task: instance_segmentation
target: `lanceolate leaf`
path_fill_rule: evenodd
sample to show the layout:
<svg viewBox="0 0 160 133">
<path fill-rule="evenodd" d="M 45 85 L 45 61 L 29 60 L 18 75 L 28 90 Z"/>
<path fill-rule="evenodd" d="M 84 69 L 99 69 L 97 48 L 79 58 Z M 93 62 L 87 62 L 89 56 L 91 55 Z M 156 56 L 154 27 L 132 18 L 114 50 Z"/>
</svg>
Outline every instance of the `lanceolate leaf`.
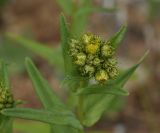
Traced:
<svg viewBox="0 0 160 133">
<path fill-rule="evenodd" d="M 7 67 L 6 63 L 2 60 L 0 62 L 0 79 L 3 85 L 3 87 L 4 85 L 6 89 L 9 89 L 10 88 L 9 77 L 7 69 Z"/>
<path fill-rule="evenodd" d="M 69 55 L 69 41 L 70 35 L 67 25 L 65 18 L 62 14 L 60 20 L 61 36 L 61 43 L 63 56 L 64 60 L 65 70 L 66 75 L 77 75 L 77 72 L 75 66 L 72 62 L 72 60 L 70 56 Z"/>
<path fill-rule="evenodd" d="M 128 80 L 135 71 L 144 60 L 148 54 L 149 52 L 148 50 L 144 55 L 138 62 L 138 63 L 133 66 L 123 73 L 119 75 L 115 81 L 111 82 L 111 84 L 113 84 L 116 85 L 114 84 L 121 86 L 123 86 Z"/>
<path fill-rule="evenodd" d="M 73 4 L 72 0 L 56 0 L 57 2 L 63 10 L 67 15 L 71 15 L 73 12 Z"/>
<path fill-rule="evenodd" d="M 71 68 L 72 70 L 71 65 L 71 58 L 69 56 L 69 52 L 68 54 L 69 50 L 69 35 L 70 37 L 69 33 L 68 29 L 69 30 L 67 26 L 66 21 L 63 15 L 61 15 L 60 22 L 61 36 L 61 42 L 62 52 L 64 60 L 65 70 L 66 74 L 70 73 L 72 71 Z"/>
<path fill-rule="evenodd" d="M 26 119 L 39 121 L 51 124 L 66 125 L 71 126 L 78 129 L 82 129 L 82 127 L 78 120 L 75 119 L 71 116 L 67 114 L 59 113 L 61 112 L 57 113 L 53 112 L 53 111 L 33 109 L 19 108 L 14 108 L 12 109 L 6 109 L 2 111 L 2 114 L 13 117 L 21 118 Z"/>
<path fill-rule="evenodd" d="M 61 54 L 61 50 L 60 52 L 59 48 L 53 48 L 53 49 L 48 47 L 44 45 L 39 43 L 32 40 L 26 39 L 25 37 L 13 35 L 13 34 L 10 33 L 6 35 L 9 38 L 7 39 L 11 39 L 13 41 L 18 43 L 32 51 L 38 55 L 42 57 L 47 60 L 50 64 L 58 68 L 62 71 L 64 71 L 63 64 L 63 59 Z"/>
<path fill-rule="evenodd" d="M 104 112 L 109 106 L 109 104 L 112 100 L 114 97 L 114 95 L 106 94 L 92 94 L 94 95 L 89 95 L 85 98 L 84 109 L 84 116 L 83 123 L 84 125 L 89 127 L 93 125 L 99 120 L 101 116 Z"/>
<path fill-rule="evenodd" d="M 102 86 L 98 85 L 93 85 L 86 87 L 79 90 L 78 93 L 79 94 L 109 94 L 118 95 L 127 96 L 130 94 L 128 92 L 121 87 L 117 86 L 112 86 L 100 85 Z"/>
<path fill-rule="evenodd" d="M 127 26 L 125 25 L 123 26 L 122 26 L 118 32 L 112 37 L 109 39 L 110 44 L 115 48 L 117 48 L 123 39 L 127 29 Z"/>
<path fill-rule="evenodd" d="M 31 60 L 32 59 L 26 58 L 26 62 L 25 62 L 28 73 L 31 79 L 35 90 L 41 101 L 43 105 L 46 109 L 49 109 L 56 106 L 57 107 L 64 107 L 64 105 L 58 97 L 53 91 L 49 84 L 48 83 L 42 76 L 35 66 Z"/>
</svg>

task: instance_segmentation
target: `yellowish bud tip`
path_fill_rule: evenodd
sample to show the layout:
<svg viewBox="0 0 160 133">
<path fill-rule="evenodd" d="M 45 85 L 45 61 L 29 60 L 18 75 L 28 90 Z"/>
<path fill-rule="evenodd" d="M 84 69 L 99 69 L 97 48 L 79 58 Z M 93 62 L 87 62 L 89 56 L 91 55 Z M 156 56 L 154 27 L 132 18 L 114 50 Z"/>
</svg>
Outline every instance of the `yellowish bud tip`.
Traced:
<svg viewBox="0 0 160 133">
<path fill-rule="evenodd" d="M 96 81 L 101 82 L 107 81 L 109 78 L 107 72 L 104 70 L 99 70 L 95 75 L 95 77 Z"/>
<path fill-rule="evenodd" d="M 99 50 L 100 44 L 98 43 L 94 44 L 87 44 L 86 47 L 86 53 L 91 54 L 96 54 Z"/>
</svg>

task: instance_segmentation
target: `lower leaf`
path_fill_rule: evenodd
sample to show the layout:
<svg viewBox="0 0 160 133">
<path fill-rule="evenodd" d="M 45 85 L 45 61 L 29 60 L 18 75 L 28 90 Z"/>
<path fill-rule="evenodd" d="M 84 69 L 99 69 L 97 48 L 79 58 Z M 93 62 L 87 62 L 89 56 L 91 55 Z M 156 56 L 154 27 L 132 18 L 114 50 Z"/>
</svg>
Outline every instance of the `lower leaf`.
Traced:
<svg viewBox="0 0 160 133">
<path fill-rule="evenodd" d="M 24 108 L 14 108 L 12 109 L 8 109 L 2 110 L 2 114 L 6 115 L 7 116 L 15 117 L 25 119 L 34 120 L 43 122 L 51 124 L 64 125 L 74 127 L 72 128 L 82 129 L 82 127 L 79 121 L 72 116 L 73 115 L 66 114 L 54 113 L 53 111 L 43 110 L 30 109 Z"/>
</svg>

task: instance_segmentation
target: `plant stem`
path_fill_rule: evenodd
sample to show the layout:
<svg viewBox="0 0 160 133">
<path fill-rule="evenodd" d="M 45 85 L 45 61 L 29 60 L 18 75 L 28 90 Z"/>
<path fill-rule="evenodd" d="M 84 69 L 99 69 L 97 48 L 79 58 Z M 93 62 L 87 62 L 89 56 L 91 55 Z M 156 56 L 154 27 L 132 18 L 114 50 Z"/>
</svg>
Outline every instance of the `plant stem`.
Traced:
<svg viewBox="0 0 160 133">
<path fill-rule="evenodd" d="M 78 101 L 78 116 L 81 123 L 82 123 L 83 117 L 83 107 L 84 99 L 83 95 L 80 95 Z"/>
<path fill-rule="evenodd" d="M 84 102 L 84 95 L 79 95 L 78 100 L 78 104 L 77 111 L 78 117 L 81 123 L 82 123 L 84 114 L 83 110 Z M 82 81 L 81 80 L 79 89 L 82 89 L 80 88 L 84 87 L 88 85 L 88 81 Z"/>
</svg>

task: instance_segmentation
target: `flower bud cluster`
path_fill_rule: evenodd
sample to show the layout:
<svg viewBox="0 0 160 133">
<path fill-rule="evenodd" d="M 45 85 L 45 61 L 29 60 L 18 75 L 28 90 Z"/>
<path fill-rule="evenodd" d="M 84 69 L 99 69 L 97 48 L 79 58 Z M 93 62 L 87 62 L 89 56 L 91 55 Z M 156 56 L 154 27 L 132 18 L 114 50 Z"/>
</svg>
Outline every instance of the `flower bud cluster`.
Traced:
<svg viewBox="0 0 160 133">
<path fill-rule="evenodd" d="M 91 34 L 84 34 L 78 39 L 71 39 L 70 42 L 70 50 L 69 52 L 71 57 L 72 57 L 74 64 L 76 64 L 77 67 L 80 72 L 81 75 L 87 77 L 92 78 L 94 77 L 96 81 L 101 82 L 107 81 L 109 79 L 114 79 L 117 77 L 118 73 L 117 64 L 117 60 L 114 56 L 115 52 L 115 49 L 109 44 L 111 43 L 103 40 L 98 36 Z"/>
<path fill-rule="evenodd" d="M 8 89 L 4 89 L 0 87 L 0 111 L 3 109 L 8 108 L 12 108 L 14 105 L 13 95 L 11 93 Z"/>
</svg>

